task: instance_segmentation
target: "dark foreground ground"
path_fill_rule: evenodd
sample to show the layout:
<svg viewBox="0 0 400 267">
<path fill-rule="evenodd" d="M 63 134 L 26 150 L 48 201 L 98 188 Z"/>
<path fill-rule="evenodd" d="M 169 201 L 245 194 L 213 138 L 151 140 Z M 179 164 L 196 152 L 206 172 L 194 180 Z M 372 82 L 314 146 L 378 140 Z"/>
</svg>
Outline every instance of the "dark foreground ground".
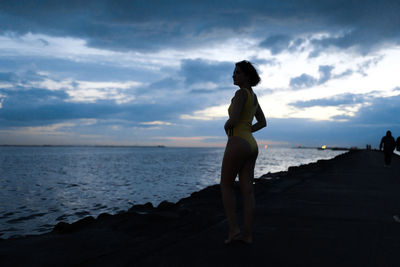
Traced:
<svg viewBox="0 0 400 267">
<path fill-rule="evenodd" d="M 157 208 L 147 206 L 135 206 L 128 212 L 113 216 L 104 214 L 95 219 L 90 216 L 73 224 L 58 224 L 52 233 L 15 239 L 0 240 L 0 266 L 208 266 L 400 266 L 400 223 L 395 222 L 391 216 L 400 213 L 400 157 L 395 155 L 391 168 L 383 168 L 383 153 L 376 151 L 356 151 L 344 154 L 333 159 L 293 168 L 286 172 L 266 175 L 256 181 L 256 214 L 254 243 L 250 245 L 236 243 L 226 246 L 223 242 L 226 236 L 227 223 L 224 217 L 218 186 L 209 187 L 175 204 L 163 203 Z"/>
</svg>

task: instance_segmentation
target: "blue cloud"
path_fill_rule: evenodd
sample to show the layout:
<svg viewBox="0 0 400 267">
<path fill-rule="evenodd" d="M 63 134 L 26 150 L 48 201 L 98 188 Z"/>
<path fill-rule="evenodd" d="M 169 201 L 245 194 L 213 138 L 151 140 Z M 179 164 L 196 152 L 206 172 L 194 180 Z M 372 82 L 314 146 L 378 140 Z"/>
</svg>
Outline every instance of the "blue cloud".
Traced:
<svg viewBox="0 0 400 267">
<path fill-rule="evenodd" d="M 97 119 L 118 119 L 130 121 L 133 125 L 144 121 L 161 120 L 174 121 L 183 114 L 190 114 L 194 111 L 221 103 L 234 88 L 231 84 L 231 74 L 235 63 L 223 62 L 214 62 L 198 60 L 187 60 L 182 62 L 180 69 L 164 71 L 170 76 L 135 89 L 123 91 L 125 95 L 133 95 L 136 99 L 129 103 L 119 104 L 112 100 L 99 100 L 93 103 L 74 102 L 64 89 L 53 91 L 42 88 L 31 87 L 32 81 L 41 82 L 49 79 L 55 82 L 62 82 L 64 78 L 68 78 L 68 83 L 72 86 L 78 87 L 77 80 L 102 82 L 130 80 L 134 78 L 141 79 L 146 82 L 156 79 L 160 75 L 146 70 L 126 68 L 101 64 L 72 62 L 67 60 L 33 58 L 7 57 L 2 59 L 3 66 L 12 70 L 11 72 L 0 72 L 0 81 L 5 81 L 12 85 L 12 88 L 0 89 L 2 105 L 0 109 L 0 123 L 1 127 L 12 126 L 26 126 L 51 124 L 65 120 L 92 118 Z M 199 88 L 195 90 L 187 90 L 187 86 L 205 82 L 212 82 L 218 85 L 218 90 L 203 90 Z M 18 70 L 33 62 L 40 67 L 41 74 L 33 70 L 22 71 Z M 176 91 L 184 92 L 176 95 Z M 221 87 L 221 83 L 228 84 Z"/>
<path fill-rule="evenodd" d="M 8 72 L 0 72 L 0 78 L 4 73 L 8 73 L 14 78 L 10 81 L 14 82 L 18 79 L 26 81 L 33 80 L 42 80 L 45 78 L 52 78 L 36 73 L 40 69 L 41 72 L 49 73 L 49 76 L 56 77 L 59 79 L 65 78 L 86 81 L 92 81 L 107 80 L 123 82 L 124 81 L 139 81 L 148 83 L 155 79 L 154 71 L 146 69 L 140 66 L 120 66 L 113 62 L 95 62 L 75 61 L 57 58 L 49 58 L 37 56 L 18 56 L 4 56 L 0 57 L 0 65 Z M 20 71 L 27 68 L 27 66 L 32 66 L 30 70 Z M 167 73 L 169 70 L 165 70 Z"/>
<path fill-rule="evenodd" d="M 400 96 L 385 98 L 375 98 L 369 105 L 362 108 L 353 116 L 337 117 L 337 119 L 347 119 L 347 121 L 316 121 L 305 119 L 267 119 L 268 123 L 268 127 L 263 131 L 257 132 L 257 137 L 261 139 L 286 141 L 293 144 L 312 145 L 314 146 L 319 144 L 351 146 L 365 147 L 366 144 L 372 144 L 373 147 L 378 147 L 381 137 L 385 134 L 387 130 L 391 130 L 394 136 L 400 136 L 400 107 L 398 104 L 400 100 Z M 321 102 L 318 105 L 326 104 L 331 105 L 343 103 L 349 103 L 349 101 L 337 102 L 334 101 L 325 103 Z"/>
<path fill-rule="evenodd" d="M 299 49 L 300 46 L 305 42 L 305 38 L 297 38 L 287 35 L 282 34 L 278 34 L 276 35 L 272 35 L 268 37 L 258 45 L 262 47 L 269 49 L 272 55 L 275 55 L 287 50 L 287 51 L 294 52 Z"/>
<path fill-rule="evenodd" d="M 263 40 L 259 45 L 270 50 L 273 55 L 285 51 L 296 51 L 304 46 L 307 36 L 322 32 L 327 33 L 326 38 L 312 41 L 315 55 L 328 47 L 335 47 L 341 49 L 355 48 L 364 53 L 386 43 L 399 43 L 400 34 L 399 1 L 365 1 L 361 4 L 353 1 L 310 1 L 306 0 L 273 2 L 269 1 L 217 1 L 205 0 L 200 2 L 168 0 L 164 1 L 50 1 L 23 2 L 3 0 L 0 6 L 1 34 L 15 37 L 31 32 L 52 36 L 81 38 L 86 41 L 88 46 L 123 51 L 137 51 L 146 52 L 172 48 L 176 50 L 187 48 L 195 50 L 217 45 L 229 38 L 245 39 L 249 37 Z M 199 59 L 182 61 L 180 67 L 173 66 L 155 70 L 145 69 L 141 65 L 125 67 L 113 62 L 75 62 L 56 58 L 6 56 L 3 52 L 0 61 L 0 82 L 11 84 L 13 88 L 1 89 L 0 127 L 45 125 L 70 120 L 90 118 L 99 119 L 101 125 L 108 126 L 118 121 L 118 125 L 144 127 L 140 122 L 162 120 L 186 125 L 178 128 L 182 135 L 223 135 L 223 121 L 181 121 L 179 117 L 210 106 L 229 102 L 235 89 L 231 77 L 235 62 L 206 61 Z M 374 135 L 380 135 L 382 128 L 399 122 L 395 116 L 399 111 L 395 104 L 399 98 L 379 98 L 373 100 L 371 106 L 362 108 L 354 117 L 346 117 L 348 122 L 317 122 L 306 120 L 272 120 L 265 132 L 258 133 L 265 138 L 291 141 L 295 139 L 327 141 L 358 140 L 363 142 Z M 70 97 L 64 90 L 52 91 L 42 88 L 31 87 L 32 82 L 40 82 L 46 79 L 58 82 L 68 79 L 74 81 L 138 81 L 144 84 L 141 88 L 129 89 L 125 91 L 127 95 L 137 97 L 131 103 L 119 104 L 110 100 L 100 100 L 93 103 L 72 103 Z M 355 70 L 362 74 L 367 65 L 363 65 L 339 74 L 333 74 L 333 66 L 319 66 L 319 76 L 314 77 L 306 73 L 292 78 L 289 85 L 294 89 L 310 87 L 349 75 Z M 294 102 L 293 106 L 299 107 L 351 105 L 365 102 L 365 95 L 346 94 L 333 98 Z M 254 63 L 274 65 L 275 61 L 253 58 Z M 201 84 L 209 82 L 216 84 L 216 89 L 201 88 Z M 166 133 L 177 136 L 177 128 L 170 127 Z M 48 41 L 44 38 L 36 40 L 44 47 Z M 368 132 L 361 127 L 373 127 Z"/>
<path fill-rule="evenodd" d="M 272 66 L 278 64 L 276 59 L 264 59 L 256 57 L 252 57 L 254 58 L 250 58 L 249 61 L 255 66 L 256 70 L 258 66 L 261 65 L 270 65 Z"/>
<path fill-rule="evenodd" d="M 137 125 L 144 127 L 140 122 L 153 121 L 177 121 L 182 114 L 191 114 L 193 111 L 207 107 L 221 100 L 211 95 L 191 97 L 186 95 L 174 97 L 168 97 L 155 102 L 150 101 L 146 102 L 140 102 L 136 101 L 124 104 L 118 104 L 113 100 L 99 100 L 93 103 L 71 102 L 70 96 L 66 92 L 62 90 L 53 91 L 40 88 L 29 88 L 15 87 L 10 89 L 0 89 L 0 100 L 2 104 L 0 111 L 0 127 L 4 128 L 11 126 L 26 126 L 47 125 L 60 122 L 67 120 L 84 119 L 90 119 L 117 120 L 124 121 L 130 125 Z M 151 95 L 151 91 L 146 93 Z M 164 90 L 170 90 L 169 87 Z M 214 99 L 212 102 L 209 98 Z"/>
<path fill-rule="evenodd" d="M 278 3 L 260 0 L 250 1 L 217 1 L 205 0 L 200 2 L 186 1 L 113 1 L 109 0 L 87 1 L 54 1 L 26 2 L 22 4 L 17 1 L 3 0 L 0 9 L 0 21 L 3 31 L 24 34 L 28 32 L 48 34 L 54 36 L 71 36 L 87 40 L 89 45 L 117 50 L 152 50 L 167 47 L 180 47 L 202 45 L 218 42 L 225 39 L 231 32 L 242 34 L 244 30 L 257 37 L 262 33 L 266 36 L 273 36 L 265 39 L 265 45 L 270 46 L 275 53 L 286 47 L 288 39 L 284 37 L 305 33 L 319 32 L 323 29 L 336 33 L 341 29 L 346 29 L 345 34 L 339 37 L 330 37 L 314 41 L 316 50 L 331 46 L 346 48 L 357 46 L 363 51 L 367 51 L 377 45 L 389 42 L 399 43 L 400 37 L 400 3 L 395 0 L 387 0 L 382 3 L 378 1 L 365 1 L 361 4 L 353 1 L 317 1 L 301 0 L 297 1 L 283 0 Z M 249 32 L 249 28 L 255 32 Z"/>
<path fill-rule="evenodd" d="M 332 78 L 337 79 L 339 79 L 343 77 L 352 75 L 353 73 L 353 71 L 349 69 L 339 74 L 333 76 Z"/>
<path fill-rule="evenodd" d="M 181 68 L 180 73 L 184 78 L 187 85 L 191 85 L 197 83 L 211 82 L 218 83 L 227 83 L 232 81 L 232 77 L 231 75 L 235 66 L 233 62 L 212 62 L 206 61 L 199 59 L 194 60 L 184 60 L 180 63 L 182 64 Z"/>
<path fill-rule="evenodd" d="M 318 81 L 318 84 L 322 84 L 326 82 L 331 79 L 331 71 L 332 71 L 334 67 L 333 66 L 329 66 L 325 65 L 324 66 L 320 66 L 319 69 L 320 77 Z"/>
<path fill-rule="evenodd" d="M 262 47 L 264 47 L 269 49 L 273 55 L 276 54 L 280 53 L 283 50 L 288 49 L 291 38 L 291 37 L 286 35 L 278 34 L 279 35 L 274 35 L 270 36 L 263 41 L 259 44 Z"/>
<path fill-rule="evenodd" d="M 17 78 L 15 74 L 10 72 L 0 72 L 0 81 L 7 82 L 14 82 Z"/>
<path fill-rule="evenodd" d="M 143 104 L 118 105 L 113 101 L 107 101 L 103 100 L 95 103 L 78 103 L 68 102 L 69 96 L 63 90 L 54 91 L 38 88 L 14 88 L 12 89 L 0 89 L 0 94 L 3 95 L 2 102 L 2 107 L 0 110 L 0 125 L 4 127 L 7 126 L 21 126 L 44 125 L 67 120 L 90 118 L 101 119 L 125 119 L 134 122 L 159 119 L 170 119 L 178 110 L 165 105 Z"/>
<path fill-rule="evenodd" d="M 326 82 L 332 78 L 331 71 L 335 68 L 332 66 L 324 65 L 320 65 L 322 66 L 319 66 L 319 71 L 320 75 L 319 79 L 313 77 L 307 74 L 303 74 L 297 77 L 291 78 L 289 85 L 293 88 L 296 89 L 306 88 L 322 84 Z M 335 76 L 334 78 L 341 77 L 340 74 L 339 76 Z"/>
<path fill-rule="evenodd" d="M 345 94 L 339 95 L 329 98 L 319 99 L 310 100 L 306 101 L 299 101 L 289 104 L 295 107 L 301 108 L 305 108 L 317 106 L 332 106 L 349 105 L 353 105 L 358 103 L 362 103 L 366 100 L 366 96 L 359 94 L 354 94 L 349 93 Z"/>
<path fill-rule="evenodd" d="M 27 69 L 29 70 L 22 71 L 18 74 L 14 72 L 0 72 L 0 81 L 11 83 L 25 83 L 39 81 L 43 80 L 46 77 L 32 70 Z"/>
<path fill-rule="evenodd" d="M 304 88 L 307 87 L 311 87 L 317 84 L 318 80 L 315 78 L 307 74 L 303 74 L 297 77 L 291 78 L 290 82 L 290 86 L 296 89 Z"/>
<path fill-rule="evenodd" d="M 400 116 L 397 114 L 400 114 L 400 95 L 384 98 L 374 98 L 371 105 L 361 108 L 353 120 L 354 123 L 363 124 L 367 124 L 379 126 L 384 124 L 389 125 L 396 126 L 396 128 L 400 128 Z"/>
</svg>

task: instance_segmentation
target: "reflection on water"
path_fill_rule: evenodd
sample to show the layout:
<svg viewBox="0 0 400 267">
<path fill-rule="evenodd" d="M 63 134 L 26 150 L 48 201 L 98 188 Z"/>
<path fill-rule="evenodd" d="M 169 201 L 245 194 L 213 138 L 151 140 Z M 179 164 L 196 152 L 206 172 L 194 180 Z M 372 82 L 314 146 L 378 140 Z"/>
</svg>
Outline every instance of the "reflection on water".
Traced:
<svg viewBox="0 0 400 267">
<path fill-rule="evenodd" d="M 35 234 L 50 231 L 55 224 L 60 221 L 71 222 L 90 215 L 95 216 L 103 212 L 114 213 L 125 210 L 136 204 L 151 202 L 156 205 L 163 200 L 175 202 L 205 187 L 219 182 L 220 169 L 224 148 L 162 148 L 114 147 L 0 147 L 0 218 L 0 237 L 5 238 L 14 235 Z M 261 148 L 254 175 L 258 177 L 266 173 L 285 170 L 289 167 L 332 157 L 344 152 L 337 151 L 305 150 L 268 147 L 268 151 Z"/>
</svg>

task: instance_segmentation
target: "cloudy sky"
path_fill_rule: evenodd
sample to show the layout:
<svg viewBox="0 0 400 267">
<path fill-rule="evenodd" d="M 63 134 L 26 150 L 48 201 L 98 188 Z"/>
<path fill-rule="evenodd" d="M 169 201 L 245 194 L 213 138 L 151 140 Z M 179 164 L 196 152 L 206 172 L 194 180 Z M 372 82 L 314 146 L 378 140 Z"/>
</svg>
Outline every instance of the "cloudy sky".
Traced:
<svg viewBox="0 0 400 267">
<path fill-rule="evenodd" d="M 232 83 L 232 74 L 235 62 L 246 59 L 254 63 L 262 79 L 261 84 L 254 88 L 267 119 L 268 127 L 255 134 L 259 144 L 280 145 L 323 145 L 364 146 L 368 143 L 375 147 L 389 128 L 397 138 L 400 133 L 400 1 L 342 1 L 338 0 L 258 1 L 207 1 L 115 1 L 111 0 L 83 1 L 11 1 L 1 0 L 0 5 L 0 144 L 54 144 L 202 146 L 223 146 L 227 140 L 222 126 L 227 118 L 227 108 L 236 89 Z"/>
</svg>

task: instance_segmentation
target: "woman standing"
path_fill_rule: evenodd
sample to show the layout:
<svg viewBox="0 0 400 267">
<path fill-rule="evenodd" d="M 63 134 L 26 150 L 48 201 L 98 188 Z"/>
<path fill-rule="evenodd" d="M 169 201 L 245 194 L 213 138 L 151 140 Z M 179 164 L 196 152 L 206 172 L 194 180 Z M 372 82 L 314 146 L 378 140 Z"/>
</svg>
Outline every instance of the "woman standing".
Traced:
<svg viewBox="0 0 400 267">
<path fill-rule="evenodd" d="M 255 163 L 258 155 L 258 147 L 252 133 L 266 127 L 266 122 L 265 117 L 252 87 L 257 85 L 260 81 L 260 77 L 251 63 L 247 61 L 242 61 L 237 63 L 233 73 L 233 81 L 240 89 L 236 91 L 235 95 L 228 110 L 229 118 L 225 124 L 224 128 L 228 136 L 228 140 L 223 158 L 221 174 L 221 186 L 222 198 L 229 226 L 229 232 L 228 239 L 224 241 L 227 244 L 235 240 L 240 240 L 247 243 L 252 243 L 253 221 L 255 202 L 253 184 Z M 237 175 L 239 175 L 239 182 L 244 204 L 243 207 L 244 218 L 243 233 L 240 229 L 237 220 L 235 196 L 234 195 L 233 186 Z M 254 116 L 258 122 L 252 124 Z"/>
</svg>

